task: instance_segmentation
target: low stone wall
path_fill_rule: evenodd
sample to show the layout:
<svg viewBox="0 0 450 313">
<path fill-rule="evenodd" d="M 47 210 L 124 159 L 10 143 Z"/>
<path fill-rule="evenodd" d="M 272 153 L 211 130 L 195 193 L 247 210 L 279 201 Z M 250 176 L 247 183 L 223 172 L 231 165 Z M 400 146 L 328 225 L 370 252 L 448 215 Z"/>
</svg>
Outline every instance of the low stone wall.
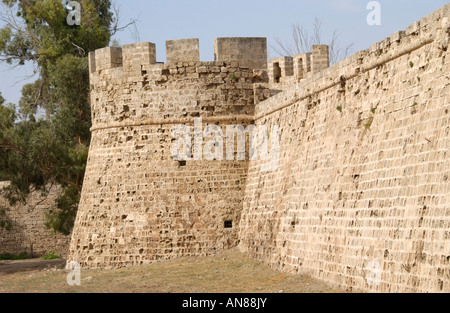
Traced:
<svg viewBox="0 0 450 313">
<path fill-rule="evenodd" d="M 9 207 L 9 203 L 3 196 L 3 188 L 8 186 L 9 182 L 0 182 L 0 208 L 6 208 L 5 215 L 0 216 L 0 220 L 5 222 L 11 227 L 7 227 L 0 228 L 0 254 L 4 253 L 19 254 L 25 252 L 34 256 L 38 257 L 53 251 L 58 255 L 65 257 L 67 252 L 70 241 L 70 236 L 65 236 L 61 234 L 56 234 L 45 227 L 45 215 L 56 208 L 55 201 L 59 193 L 59 188 L 52 187 L 47 197 L 42 197 L 41 192 L 34 192 L 29 196 L 25 205 L 19 203 L 13 207 Z"/>
</svg>

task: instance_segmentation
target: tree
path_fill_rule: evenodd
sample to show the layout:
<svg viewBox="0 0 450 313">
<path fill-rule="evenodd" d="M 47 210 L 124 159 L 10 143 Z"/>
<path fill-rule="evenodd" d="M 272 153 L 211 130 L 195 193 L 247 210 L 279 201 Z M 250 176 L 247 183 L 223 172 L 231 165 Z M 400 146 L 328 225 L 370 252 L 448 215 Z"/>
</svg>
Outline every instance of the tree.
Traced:
<svg viewBox="0 0 450 313">
<path fill-rule="evenodd" d="M 31 61 L 37 66 L 39 77 L 36 81 L 23 87 L 21 99 L 17 107 L 0 105 L 0 173 L 9 178 L 11 184 L 5 191 L 11 205 L 17 202 L 23 202 L 32 191 L 41 191 L 44 195 L 48 194 L 49 186 L 58 185 L 62 187 L 62 194 L 57 200 L 59 211 L 48 216 L 47 225 L 57 231 L 67 234 L 71 232 L 80 196 L 87 159 L 90 137 L 91 117 L 89 99 L 89 74 L 87 57 L 88 52 L 108 45 L 113 34 L 119 30 L 117 14 L 109 0 L 78 0 L 82 7 L 81 16 L 81 26 L 71 26 L 67 24 L 67 16 L 71 10 L 67 5 L 69 1 L 51 0 L 2 0 L 4 9 L 0 15 L 0 19 L 7 25 L 0 30 L 0 60 L 17 67 Z"/>
<path fill-rule="evenodd" d="M 1 92 L 0 95 L 0 131 L 1 129 L 0 136 L 0 142 L 3 142 L 3 137 L 4 139 L 5 134 L 3 130 L 6 128 L 10 128 L 14 124 L 15 116 L 16 116 L 14 108 L 11 107 L 11 105 L 7 106 L 4 106 L 5 100 L 2 96 Z M 9 180 L 9 176 L 7 172 L 4 170 L 5 166 L 2 166 L 2 162 L 3 162 L 5 158 L 0 156 L 0 181 L 5 181 Z M 4 154 L 5 152 L 6 151 L 0 150 L 0 154 Z"/>
<path fill-rule="evenodd" d="M 312 52 L 312 45 L 329 44 L 330 62 L 332 65 L 339 61 L 344 59 L 350 55 L 354 43 L 351 43 L 343 47 L 340 46 L 339 41 L 339 31 L 335 29 L 332 35 L 328 42 L 324 42 L 322 32 L 322 23 L 317 17 L 313 23 L 312 34 L 302 25 L 298 24 L 292 24 L 292 42 L 284 42 L 278 38 L 275 38 L 275 45 L 271 45 L 271 47 L 279 56 L 294 56 L 294 55 L 306 52 Z"/>
</svg>

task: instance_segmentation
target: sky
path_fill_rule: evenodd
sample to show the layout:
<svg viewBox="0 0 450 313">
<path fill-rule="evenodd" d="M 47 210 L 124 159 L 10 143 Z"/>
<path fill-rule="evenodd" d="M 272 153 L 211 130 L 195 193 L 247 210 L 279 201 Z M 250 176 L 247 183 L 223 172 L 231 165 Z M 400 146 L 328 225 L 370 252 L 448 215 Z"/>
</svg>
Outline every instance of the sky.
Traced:
<svg viewBox="0 0 450 313">
<path fill-rule="evenodd" d="M 122 44 L 147 41 L 155 43 L 157 48 L 157 61 L 165 62 L 165 41 L 186 38 L 200 38 L 200 57 L 202 61 L 213 61 L 213 42 L 215 37 L 267 37 L 269 58 L 279 56 L 269 47 L 276 44 L 274 40 L 278 38 L 284 42 L 289 42 L 292 38 L 291 28 L 293 24 L 299 24 L 310 30 L 316 17 L 322 21 L 323 37 L 325 44 L 335 30 L 339 32 L 339 44 L 344 47 L 353 42 L 352 54 L 360 51 L 400 30 L 404 30 L 409 25 L 450 2 L 446 0 L 379 0 L 381 17 L 381 25 L 369 25 L 366 17 L 373 11 L 367 9 L 368 0 L 195 0 L 115 0 L 116 5 L 119 9 L 121 25 L 125 25 L 132 19 L 137 19 L 136 29 L 130 28 L 116 34 L 114 38 Z M 34 65 L 30 64 L 12 69 L 6 65 L 0 63 L 0 91 L 7 102 L 18 103 L 22 86 L 35 80 L 36 76 L 29 77 L 33 74 Z"/>
</svg>

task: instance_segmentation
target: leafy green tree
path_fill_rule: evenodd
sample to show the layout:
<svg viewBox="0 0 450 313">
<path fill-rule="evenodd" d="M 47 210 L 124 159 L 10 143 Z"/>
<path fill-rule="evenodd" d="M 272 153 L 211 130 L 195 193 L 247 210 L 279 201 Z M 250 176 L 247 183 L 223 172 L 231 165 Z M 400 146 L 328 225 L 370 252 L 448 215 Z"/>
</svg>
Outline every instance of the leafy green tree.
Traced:
<svg viewBox="0 0 450 313">
<path fill-rule="evenodd" d="M 47 226 L 66 234 L 71 232 L 80 196 L 88 153 L 90 138 L 91 117 L 89 99 L 89 74 L 87 57 L 88 52 L 108 45 L 112 34 L 119 30 L 117 18 L 109 0 L 78 0 L 82 7 L 81 16 L 81 25 L 70 26 L 67 22 L 67 17 L 71 10 L 67 5 L 69 1 L 51 0 L 2 0 L 4 9 L 0 19 L 7 25 L 0 30 L 0 60 L 17 67 L 31 61 L 37 66 L 39 77 L 35 82 L 24 86 L 22 90 L 22 97 L 17 107 L 4 105 L 4 99 L 0 97 L 0 175 L 8 178 L 12 184 L 4 190 L 12 206 L 15 202 L 24 202 L 29 193 L 38 190 L 44 194 L 48 193 L 49 186 L 58 185 L 62 187 L 62 196 L 57 200 L 59 211 L 48 216 Z"/>
<path fill-rule="evenodd" d="M 4 106 L 5 100 L 0 92 L 0 143 L 4 142 L 5 134 L 4 129 L 7 129 L 13 126 L 16 114 L 14 108 L 11 108 L 11 106 Z M 5 157 L 5 151 L 2 149 L 0 149 L 0 155 L 0 181 L 5 181 L 9 180 L 9 176 L 5 169 L 4 163 Z"/>
</svg>

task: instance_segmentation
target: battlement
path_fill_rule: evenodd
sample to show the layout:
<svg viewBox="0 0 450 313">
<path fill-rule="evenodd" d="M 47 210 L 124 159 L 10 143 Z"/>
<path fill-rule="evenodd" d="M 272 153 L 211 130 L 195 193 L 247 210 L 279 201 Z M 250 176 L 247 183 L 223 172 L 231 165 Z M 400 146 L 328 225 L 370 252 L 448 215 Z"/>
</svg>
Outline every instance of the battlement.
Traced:
<svg viewBox="0 0 450 313">
<path fill-rule="evenodd" d="M 168 64 L 180 62 L 192 62 L 192 61 L 196 62 L 200 61 L 199 43 L 199 39 L 181 39 L 177 40 L 170 40 L 166 41 L 166 56 Z"/>
<path fill-rule="evenodd" d="M 143 42 L 139 43 L 123 45 L 122 47 L 107 47 L 89 53 L 89 65 L 91 74 L 105 70 L 117 68 L 122 68 L 126 72 L 140 71 L 142 66 L 152 65 L 157 64 L 156 59 L 156 44 L 148 42 Z M 241 38 L 216 38 L 214 42 L 214 49 L 215 61 L 231 63 L 238 62 L 241 67 L 246 67 L 252 69 L 267 69 L 267 42 L 266 38 L 251 38 L 243 37 Z M 195 38 L 193 39 L 186 39 L 170 40 L 166 41 L 166 56 L 167 60 L 166 64 L 174 64 L 186 62 L 200 62 L 199 43 L 199 39 Z"/>
<path fill-rule="evenodd" d="M 216 38 L 214 42 L 215 60 L 217 61 L 238 62 L 243 66 L 255 69 L 267 69 L 267 38 L 238 37 L 227 37 L 225 38 Z"/>
<path fill-rule="evenodd" d="M 140 65 L 147 65 L 156 64 L 156 47 L 154 43 L 144 42 L 143 43 L 127 44 L 122 47 L 106 47 L 89 53 L 90 74 L 101 71 L 114 68 L 123 67 L 125 71 L 129 72 L 135 70 L 140 70 Z"/>
<path fill-rule="evenodd" d="M 328 45 L 313 45 L 312 52 L 298 54 L 292 57 L 288 56 L 284 56 L 272 59 L 269 62 L 268 68 L 269 74 L 269 80 L 271 84 L 286 83 L 291 83 L 298 82 L 319 72 L 326 69 L 330 66 L 329 49 Z"/>
</svg>

